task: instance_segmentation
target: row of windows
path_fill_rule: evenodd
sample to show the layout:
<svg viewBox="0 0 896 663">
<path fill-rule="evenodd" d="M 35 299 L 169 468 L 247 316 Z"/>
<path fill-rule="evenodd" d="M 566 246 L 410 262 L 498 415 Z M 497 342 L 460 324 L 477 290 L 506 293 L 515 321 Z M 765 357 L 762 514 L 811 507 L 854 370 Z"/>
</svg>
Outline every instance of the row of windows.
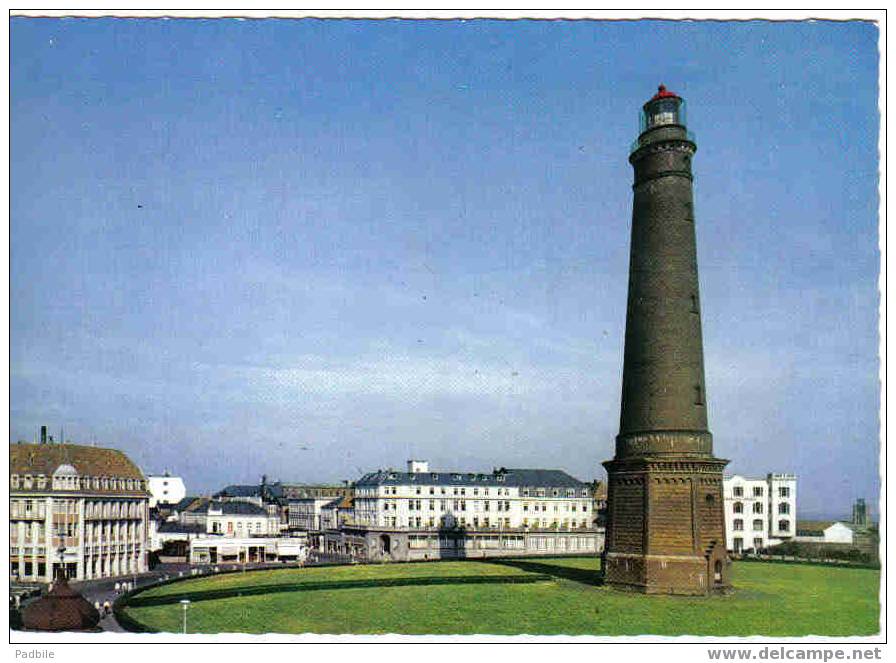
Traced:
<svg viewBox="0 0 896 663">
<path fill-rule="evenodd" d="M 473 500 L 471 510 L 482 511 L 490 511 L 493 503 L 496 511 L 511 511 L 511 502 L 506 500 L 498 500 L 494 501 L 486 500 Z M 428 509 L 432 511 L 444 511 L 448 509 L 449 500 L 428 500 Z M 583 513 L 588 511 L 588 503 L 564 503 L 564 512 L 576 512 L 580 508 Z M 423 511 L 427 500 L 411 499 L 408 503 L 408 511 Z M 528 512 L 531 506 L 533 511 L 547 512 L 547 504 L 537 504 L 523 503 L 522 510 Z M 453 511 L 467 511 L 467 500 L 451 500 Z M 382 507 L 384 511 L 398 511 L 398 501 L 384 501 Z M 555 503 L 553 512 L 560 512 L 560 505 Z"/>
<path fill-rule="evenodd" d="M 85 538 L 89 540 L 133 538 L 139 536 L 142 527 L 136 523 L 129 523 L 120 525 L 107 523 L 103 524 L 87 523 L 84 528 Z M 19 525 L 22 524 L 23 540 L 43 540 L 45 532 L 45 526 L 39 522 L 26 523 L 10 522 L 10 539 L 18 539 Z M 72 538 L 78 536 L 81 530 L 78 522 L 54 522 L 51 526 L 52 536 Z"/>
<path fill-rule="evenodd" d="M 782 502 L 778 504 L 778 514 L 790 514 L 790 504 L 786 502 Z M 764 507 L 762 502 L 755 502 L 752 507 L 752 512 L 758 514 L 764 512 Z M 736 515 L 744 512 L 744 504 L 741 502 L 735 502 L 733 505 L 733 511 Z"/>
<path fill-rule="evenodd" d="M 97 502 L 85 501 L 84 506 L 84 513 L 86 518 L 102 517 L 107 518 L 137 518 L 143 515 L 142 505 L 137 502 Z M 11 500 L 11 515 L 26 517 L 45 517 L 46 511 L 46 501 L 42 499 L 35 500 L 27 499 L 25 500 Z M 54 499 L 52 510 L 53 514 L 77 516 L 80 508 L 78 500 L 70 500 Z"/>
<path fill-rule="evenodd" d="M 458 517 L 444 516 L 438 518 L 431 516 L 427 518 L 412 516 L 406 520 L 393 516 L 387 516 L 382 519 L 382 525 L 388 527 L 408 527 L 412 528 L 435 527 L 449 527 L 456 524 L 462 527 L 471 526 L 475 528 L 496 528 L 503 527 L 508 529 L 512 527 L 510 518 L 498 518 L 492 521 L 489 517 L 481 518 L 475 516 L 468 519 L 464 514 Z M 562 519 L 533 519 L 525 518 L 522 523 L 522 527 L 546 528 L 550 527 L 557 528 L 588 528 L 588 520 Z"/>
<path fill-rule="evenodd" d="M 229 534 L 233 534 L 235 530 L 240 534 L 243 530 L 243 521 L 236 521 L 236 524 L 232 521 L 226 521 L 226 532 Z M 212 533 L 219 534 L 223 533 L 222 524 L 220 521 L 212 521 Z M 254 533 L 262 533 L 263 523 L 259 521 L 254 523 Z M 253 530 L 253 523 L 249 522 L 245 523 L 245 532 L 250 534 Z"/>
<path fill-rule="evenodd" d="M 764 520 L 760 519 L 754 519 L 753 522 L 753 531 L 764 531 Z M 744 521 L 741 519 L 735 519 L 733 522 L 733 529 L 736 531 L 742 531 L 744 528 Z"/>
<path fill-rule="evenodd" d="M 59 490 L 65 489 L 78 490 L 96 489 L 109 490 L 145 490 L 146 482 L 142 480 L 104 477 L 89 477 L 61 476 L 52 478 L 52 488 Z M 10 474 L 10 488 L 17 489 L 43 489 L 47 488 L 47 477 L 42 474 L 34 476 L 27 474 L 21 476 L 17 474 Z"/>
<path fill-rule="evenodd" d="M 125 517 L 136 518 L 142 515 L 142 506 L 136 502 L 88 502 L 85 503 L 85 518 L 92 518 L 103 517 L 110 518 Z"/>
<path fill-rule="evenodd" d="M 790 497 L 790 487 L 786 486 L 778 486 L 778 496 L 784 498 Z M 735 497 L 744 497 L 744 491 L 743 486 L 732 486 L 732 495 Z M 754 486 L 752 489 L 752 493 L 754 497 L 762 497 L 764 493 L 764 488 L 761 486 Z"/>
<path fill-rule="evenodd" d="M 741 519 L 734 519 L 732 523 L 732 527 L 734 531 L 744 531 L 744 521 Z M 790 524 L 789 520 L 783 519 L 778 521 L 778 530 L 783 531 L 790 531 Z M 753 522 L 753 531 L 762 531 L 764 528 L 764 521 L 760 519 L 755 519 Z"/>
<path fill-rule="evenodd" d="M 572 488 L 562 489 L 555 488 L 550 490 L 543 488 L 521 488 L 520 495 L 524 497 L 565 497 L 572 498 L 577 496 L 588 497 L 589 493 L 588 488 L 577 490 Z M 450 487 L 451 494 L 457 496 L 467 496 L 467 487 Z M 398 495 L 398 486 L 384 486 L 383 495 Z M 375 489 L 358 489 L 358 495 L 376 495 Z M 498 487 L 497 496 L 510 496 L 510 489 Z M 424 486 L 415 486 L 413 495 L 424 495 Z M 447 496 L 449 488 L 443 486 L 438 488 L 438 494 Z M 480 487 L 474 487 L 470 489 L 473 496 L 480 496 Z M 435 486 L 428 486 L 428 495 L 436 495 L 437 491 Z M 481 490 L 482 495 L 486 496 L 490 495 L 489 488 L 484 486 Z"/>
<path fill-rule="evenodd" d="M 483 481 L 487 479 L 487 475 L 482 474 L 478 475 L 469 472 L 468 477 L 470 481 L 478 479 Z M 453 473 L 452 478 L 456 481 L 460 481 L 464 478 L 462 474 L 458 473 Z M 498 482 L 505 482 L 505 475 L 499 474 L 494 476 Z M 394 480 L 398 478 L 397 473 L 391 473 L 387 475 L 389 480 Z M 439 474 L 434 472 L 430 474 L 432 480 L 437 481 L 439 480 Z M 417 475 L 415 474 L 411 476 L 411 481 L 416 481 Z"/>
</svg>

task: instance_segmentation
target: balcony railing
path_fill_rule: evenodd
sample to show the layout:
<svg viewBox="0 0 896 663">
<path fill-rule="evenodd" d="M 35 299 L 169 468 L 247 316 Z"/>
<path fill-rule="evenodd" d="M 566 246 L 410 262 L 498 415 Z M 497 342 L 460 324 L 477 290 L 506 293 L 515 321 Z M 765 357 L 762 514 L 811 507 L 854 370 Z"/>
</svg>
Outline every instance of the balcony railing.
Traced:
<svg viewBox="0 0 896 663">
<path fill-rule="evenodd" d="M 644 144 L 646 144 L 651 141 L 644 141 L 644 143 L 641 142 L 641 138 L 640 136 L 632 142 L 630 146 L 630 150 L 629 154 L 632 154 L 638 150 Z M 691 142 L 696 143 L 695 134 L 691 131 L 686 129 L 686 139 Z"/>
</svg>

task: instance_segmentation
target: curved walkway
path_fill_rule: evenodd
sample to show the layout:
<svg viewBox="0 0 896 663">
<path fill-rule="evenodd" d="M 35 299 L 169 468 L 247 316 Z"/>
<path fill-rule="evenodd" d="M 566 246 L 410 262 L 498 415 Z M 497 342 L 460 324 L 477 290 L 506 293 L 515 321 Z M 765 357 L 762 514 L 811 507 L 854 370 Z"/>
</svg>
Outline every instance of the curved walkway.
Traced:
<svg viewBox="0 0 896 663">
<path fill-rule="evenodd" d="M 116 583 L 135 583 L 134 590 L 141 590 L 162 581 L 177 577 L 189 578 L 194 576 L 194 571 L 203 574 L 214 573 L 215 566 L 222 571 L 236 568 L 248 570 L 271 568 L 285 568 L 285 564 L 275 563 L 204 565 L 190 565 L 186 563 L 168 563 L 159 565 L 151 571 L 133 576 L 123 576 L 76 582 L 72 582 L 71 586 L 76 589 L 92 604 L 97 602 L 102 606 L 107 600 L 112 606 L 120 596 L 124 596 L 125 592 L 116 592 L 115 587 Z M 99 624 L 103 631 L 123 633 L 128 631 L 119 624 L 113 612 L 102 617 Z"/>
</svg>

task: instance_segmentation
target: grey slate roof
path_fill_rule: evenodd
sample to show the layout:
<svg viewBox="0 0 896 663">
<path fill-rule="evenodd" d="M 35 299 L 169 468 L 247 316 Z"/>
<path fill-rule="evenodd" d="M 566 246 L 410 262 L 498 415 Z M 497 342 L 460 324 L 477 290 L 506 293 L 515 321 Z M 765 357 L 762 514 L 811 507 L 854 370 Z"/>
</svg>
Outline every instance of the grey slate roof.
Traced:
<svg viewBox="0 0 896 663">
<path fill-rule="evenodd" d="M 203 499 L 196 496 L 186 496 L 178 502 L 169 508 L 175 511 L 180 512 L 185 510 L 191 505 L 198 500 Z"/>
<path fill-rule="evenodd" d="M 491 486 L 502 487 L 506 486 L 540 488 L 566 488 L 585 489 L 590 486 L 561 470 L 527 469 L 502 469 L 489 473 L 464 472 L 452 471 L 438 471 L 411 473 L 392 470 L 380 470 L 366 474 L 355 485 L 360 487 L 386 485 L 406 485 L 411 484 L 457 486 Z M 503 481 L 498 479 L 500 475 L 504 477 Z"/>
<path fill-rule="evenodd" d="M 159 525 L 157 529 L 158 533 L 191 533 L 200 534 L 205 533 L 205 528 L 198 524 L 183 524 L 176 522 L 166 522 Z"/>
<path fill-rule="evenodd" d="M 209 501 L 193 511 L 193 513 L 208 513 L 209 508 L 220 509 L 224 515 L 245 515 L 268 516 L 267 511 L 263 508 L 249 502 L 233 501 L 224 501 L 220 502 L 214 501 Z"/>
<path fill-rule="evenodd" d="M 207 514 L 210 508 L 220 509 L 224 515 L 267 515 L 267 511 L 263 508 L 249 502 L 237 501 L 218 501 L 207 498 L 186 497 L 175 505 L 174 510 L 181 512 L 187 512 L 195 514 Z"/>
<path fill-rule="evenodd" d="M 214 495 L 214 497 L 229 497 L 233 498 L 246 497 L 262 497 L 262 492 L 261 485 L 247 485 L 233 484 L 226 487 Z M 267 499 L 275 501 L 280 501 L 284 496 L 284 486 L 279 482 L 265 484 L 265 491 Z"/>
</svg>

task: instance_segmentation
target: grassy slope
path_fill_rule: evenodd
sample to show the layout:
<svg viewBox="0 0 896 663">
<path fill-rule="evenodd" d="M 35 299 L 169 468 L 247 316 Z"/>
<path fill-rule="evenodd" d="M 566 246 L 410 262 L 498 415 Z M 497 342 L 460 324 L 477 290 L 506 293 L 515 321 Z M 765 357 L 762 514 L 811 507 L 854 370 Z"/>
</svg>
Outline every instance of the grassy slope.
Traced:
<svg viewBox="0 0 896 663">
<path fill-rule="evenodd" d="M 622 593 L 593 585 L 599 562 L 591 558 L 552 559 L 316 568 L 229 575 L 177 583 L 146 592 L 135 599 L 128 613 L 137 620 L 161 631 L 180 631 L 180 598 L 193 600 L 188 615 L 190 632 L 371 633 L 444 633 L 640 635 L 866 635 L 878 632 L 879 571 L 800 565 L 737 563 L 734 568 L 736 592 L 730 596 L 706 598 L 651 596 Z"/>
</svg>

